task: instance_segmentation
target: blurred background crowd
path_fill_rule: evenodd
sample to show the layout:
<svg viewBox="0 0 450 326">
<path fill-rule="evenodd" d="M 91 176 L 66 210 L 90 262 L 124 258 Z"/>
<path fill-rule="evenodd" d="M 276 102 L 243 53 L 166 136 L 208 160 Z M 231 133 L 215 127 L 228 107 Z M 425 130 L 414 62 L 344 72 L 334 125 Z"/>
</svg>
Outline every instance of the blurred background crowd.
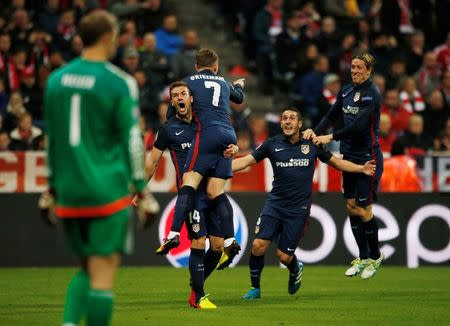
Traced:
<svg viewBox="0 0 450 326">
<path fill-rule="evenodd" d="M 450 154 L 450 1 L 446 0 L 238 0 L 205 0 L 189 1 L 180 9 L 181 0 L 11 0 L 2 2 L 0 13 L 0 150 L 43 150 L 43 90 L 49 73 L 80 55 L 83 45 L 77 33 L 77 23 L 84 14 L 97 8 L 106 8 L 119 18 L 118 51 L 111 61 L 135 77 L 140 89 L 141 128 L 147 149 L 151 148 L 156 132 L 165 119 L 169 99 L 167 85 L 194 72 L 194 56 L 199 47 L 211 44 L 213 40 L 200 39 L 201 30 L 208 28 L 226 35 L 223 47 L 233 47 L 236 60 L 222 66 L 221 74 L 229 78 L 242 77 L 255 80 L 255 90 L 249 94 L 250 99 L 270 96 L 269 108 L 261 108 L 250 105 L 250 100 L 241 105 L 232 105 L 231 118 L 237 133 L 242 155 L 250 151 L 278 131 L 278 112 L 282 105 L 297 105 L 305 116 L 305 126 L 314 126 L 333 104 L 342 85 L 348 82 L 351 57 L 361 52 L 370 52 L 377 59 L 373 79 L 380 89 L 383 100 L 380 127 L 380 146 L 389 155 L 395 142 L 409 155 L 423 155 L 427 152 Z M 197 6 L 209 7 L 211 14 L 203 19 L 202 25 L 180 27 L 179 21 L 193 13 L 185 10 L 187 4 L 195 11 Z M 216 48 L 220 56 L 222 48 Z"/>
</svg>

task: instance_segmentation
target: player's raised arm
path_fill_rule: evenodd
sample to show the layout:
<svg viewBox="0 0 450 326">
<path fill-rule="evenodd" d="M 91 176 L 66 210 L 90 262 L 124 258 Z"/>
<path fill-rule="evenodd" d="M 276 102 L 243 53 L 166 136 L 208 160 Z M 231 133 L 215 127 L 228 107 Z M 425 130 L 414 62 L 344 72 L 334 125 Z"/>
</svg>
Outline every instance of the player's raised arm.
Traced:
<svg viewBox="0 0 450 326">
<path fill-rule="evenodd" d="M 256 159 L 254 158 L 252 154 L 249 154 L 245 156 L 237 159 L 234 159 L 232 162 L 232 171 L 235 172 L 240 171 L 252 165 L 257 163 Z"/>
<path fill-rule="evenodd" d="M 237 104 L 241 104 L 244 100 L 244 91 L 243 91 L 245 84 L 245 80 L 244 78 L 240 78 L 233 82 L 230 86 L 230 100 L 235 103 Z"/>
<path fill-rule="evenodd" d="M 145 167 L 146 177 L 148 181 L 149 182 L 153 176 L 156 170 L 162 156 L 163 152 L 163 151 L 155 147 L 153 147 L 148 157 L 148 159 L 145 164 Z"/>
</svg>

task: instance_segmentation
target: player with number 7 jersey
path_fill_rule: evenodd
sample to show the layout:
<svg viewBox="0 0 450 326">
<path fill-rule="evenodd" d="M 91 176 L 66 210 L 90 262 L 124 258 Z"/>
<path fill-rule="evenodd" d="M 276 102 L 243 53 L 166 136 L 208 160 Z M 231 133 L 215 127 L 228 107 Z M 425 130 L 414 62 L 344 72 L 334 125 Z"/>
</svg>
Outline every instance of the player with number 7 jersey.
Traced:
<svg viewBox="0 0 450 326">
<path fill-rule="evenodd" d="M 136 192 L 142 191 L 145 184 L 142 143 L 136 122 L 138 113 L 138 89 L 135 81 L 132 77 L 108 62 L 85 60 L 81 58 L 73 61 L 51 75 L 46 85 L 45 106 L 46 129 L 49 141 L 48 150 L 49 184 L 57 193 L 56 215 L 61 218 L 76 217 L 108 216 L 129 207 L 130 202 L 130 181 L 132 181 Z"/>
<path fill-rule="evenodd" d="M 184 79 L 190 90 L 193 101 L 193 123 L 195 131 L 195 135 L 190 147 L 184 168 L 183 184 L 178 194 L 171 231 L 161 246 L 156 250 L 156 254 L 166 254 L 180 243 L 178 239 L 183 222 L 193 209 L 194 205 L 194 194 L 203 178 L 208 178 L 207 185 L 207 194 L 212 201 L 211 210 L 224 221 L 228 221 L 227 225 L 233 226 L 233 214 L 232 207 L 224 191 L 226 180 L 232 177 L 231 158 L 224 158 L 223 151 L 231 144 L 237 144 L 236 135 L 229 118 L 230 110 L 229 102 L 242 103 L 244 96 L 243 90 L 244 84 L 244 79 L 239 79 L 232 84 L 228 82 L 221 76 L 217 75 L 219 68 L 219 58 L 216 52 L 210 49 L 200 49 L 196 55 L 196 73 Z M 224 241 L 225 249 L 236 243 L 232 236 Z M 234 253 L 239 251 L 240 247 L 236 244 Z M 227 234 L 234 234 L 234 230 L 228 230 Z M 229 256 L 228 263 L 233 258 Z"/>
</svg>

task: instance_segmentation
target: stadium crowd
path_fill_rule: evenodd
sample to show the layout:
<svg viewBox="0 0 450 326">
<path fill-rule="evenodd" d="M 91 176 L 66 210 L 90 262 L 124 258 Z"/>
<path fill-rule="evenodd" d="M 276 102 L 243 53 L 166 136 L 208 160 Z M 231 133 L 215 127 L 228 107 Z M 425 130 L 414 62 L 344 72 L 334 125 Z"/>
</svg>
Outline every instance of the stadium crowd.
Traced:
<svg viewBox="0 0 450 326">
<path fill-rule="evenodd" d="M 263 1 L 241 0 L 204 0 L 216 5 L 216 21 L 223 21 L 222 26 L 241 41 L 246 65 L 233 67 L 229 73 L 240 74 L 255 73 L 258 77 L 260 93 L 273 93 L 277 109 L 281 104 L 297 104 L 306 118 L 305 127 L 316 124 L 334 102 L 341 85 L 348 82 L 350 60 L 356 54 L 368 50 L 376 59 L 374 80 L 382 93 L 383 101 L 380 129 L 380 142 L 383 152 L 390 153 L 393 142 L 400 141 L 409 155 L 420 155 L 432 151 L 441 152 L 450 151 L 450 23 L 447 16 L 450 10 L 448 1 L 414 0 L 383 1 L 379 0 L 340 1 L 328 0 L 273 0 Z M 48 74 L 78 56 L 84 47 L 77 33 L 77 23 L 84 14 L 97 8 L 107 8 L 119 18 L 121 25 L 118 37 L 119 49 L 112 61 L 136 78 L 140 90 L 141 128 L 147 149 L 151 148 L 156 132 L 165 120 L 169 97 L 167 87 L 170 83 L 194 72 L 194 56 L 201 43 L 195 29 L 179 30 L 177 20 L 177 13 L 167 0 L 42 0 L 38 1 L 10 0 L 2 3 L 0 14 L 0 150 L 41 150 L 43 146 L 43 91 Z M 238 144 L 243 155 L 279 131 L 277 112 L 262 114 L 255 108 L 254 112 L 245 104 L 232 105 L 231 117 L 238 136 Z"/>
</svg>

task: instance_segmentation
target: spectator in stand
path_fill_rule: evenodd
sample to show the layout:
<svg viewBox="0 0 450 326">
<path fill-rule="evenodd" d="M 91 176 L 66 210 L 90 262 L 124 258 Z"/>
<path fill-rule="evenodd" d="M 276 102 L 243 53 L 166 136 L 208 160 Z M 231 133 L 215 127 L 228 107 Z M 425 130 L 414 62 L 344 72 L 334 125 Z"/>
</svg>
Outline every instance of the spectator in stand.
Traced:
<svg viewBox="0 0 450 326">
<path fill-rule="evenodd" d="M 407 128 L 409 119 L 412 113 L 407 111 L 401 104 L 399 96 L 399 93 L 397 89 L 386 89 L 384 100 L 381 108 L 381 112 L 386 114 L 390 117 L 392 125 L 392 131 L 397 135 L 401 135 Z"/>
<path fill-rule="evenodd" d="M 283 22 L 283 0 L 269 0 L 266 6 L 257 12 L 253 24 L 253 35 L 256 45 L 256 57 L 258 69 L 258 80 L 262 91 L 266 93 L 272 92 L 273 72 L 273 45 L 275 42 L 275 38 L 282 32 Z"/>
<path fill-rule="evenodd" d="M 230 117 L 232 122 L 233 128 L 234 128 L 236 132 L 248 130 L 249 128 L 248 118 L 251 113 L 251 109 L 250 108 L 244 100 L 241 104 L 237 104 L 231 101 L 230 104 L 231 111 L 231 115 Z"/>
<path fill-rule="evenodd" d="M 8 133 L 6 130 L 0 129 L 0 152 L 6 151 L 10 151 L 11 150 L 10 145 L 11 141 Z"/>
<path fill-rule="evenodd" d="M 298 66 L 297 77 L 300 77 L 306 73 L 310 72 L 314 67 L 314 65 L 318 58 L 320 54 L 317 45 L 313 43 L 309 43 L 301 50 Z"/>
<path fill-rule="evenodd" d="M 303 105 L 303 112 L 305 121 L 304 123 L 306 127 L 317 124 L 322 117 L 319 106 L 319 99 L 323 90 L 323 81 L 325 76 L 329 70 L 329 65 L 328 58 L 324 56 L 319 56 L 314 65 L 313 71 L 305 74 L 299 81 L 299 90 Z"/>
<path fill-rule="evenodd" d="M 112 61 L 114 64 L 120 67 L 121 66 L 124 52 L 126 47 L 130 46 L 130 36 L 126 29 L 122 25 L 119 31 L 117 40 L 118 44 L 117 50 L 115 55 Z"/>
<path fill-rule="evenodd" d="M 439 132 L 443 129 L 446 121 L 450 116 L 450 107 L 445 105 L 444 98 L 442 94 L 439 90 L 435 90 L 428 99 L 427 108 L 425 112 L 425 132 L 429 138 L 434 139 L 439 136 Z"/>
<path fill-rule="evenodd" d="M 401 57 L 396 57 L 398 58 L 394 58 L 390 64 L 390 67 L 387 75 L 386 82 L 386 87 L 389 88 L 399 88 L 401 80 L 407 77 L 406 67 L 406 63 L 404 59 Z"/>
<path fill-rule="evenodd" d="M 413 75 L 419 70 L 421 66 L 423 61 L 423 57 L 426 50 L 425 45 L 425 36 L 423 32 L 417 29 L 412 35 L 409 42 L 408 47 L 406 51 L 406 55 L 407 71 L 408 75 Z"/>
<path fill-rule="evenodd" d="M 47 0 L 45 5 L 37 14 L 37 24 L 46 32 L 51 35 L 56 34 L 59 17 L 60 0 Z"/>
<path fill-rule="evenodd" d="M 26 69 L 22 72 L 21 79 L 21 84 L 20 91 L 22 95 L 23 99 L 23 103 L 26 109 L 32 116 L 33 120 L 37 120 L 41 121 L 38 124 L 43 120 L 43 94 L 42 89 L 38 87 L 36 83 L 36 79 L 34 70 L 30 69 Z"/>
<path fill-rule="evenodd" d="M 450 70 L 450 33 L 449 31 L 446 40 L 446 42 L 440 45 L 434 49 L 434 52 L 437 58 L 437 60 L 440 66 L 442 71 L 446 71 Z"/>
<path fill-rule="evenodd" d="M 168 102 L 163 101 L 161 102 L 160 102 L 157 108 L 157 114 L 158 118 L 155 120 L 153 120 L 150 122 L 152 130 L 156 133 L 160 128 L 167 120 L 167 111 L 169 106 Z"/>
<path fill-rule="evenodd" d="M 317 11 L 315 7 L 315 1 L 309 0 L 305 0 L 300 6 L 300 10 L 297 11 L 297 15 L 299 16 L 302 29 L 302 33 L 304 34 L 305 38 L 311 40 L 316 39 L 320 32 L 321 23 L 320 25 L 321 17 Z"/>
<path fill-rule="evenodd" d="M 370 50 L 373 54 L 377 61 L 376 72 L 385 76 L 389 73 L 391 63 L 393 60 L 396 52 L 397 44 L 396 40 L 393 36 L 389 37 L 386 33 L 379 32 L 372 34 L 372 41 L 370 45 Z"/>
<path fill-rule="evenodd" d="M 252 114 L 249 119 L 249 128 L 251 132 L 252 136 L 252 144 L 254 148 L 258 147 L 260 145 L 268 139 L 269 135 L 266 121 L 264 115 L 260 114 Z"/>
<path fill-rule="evenodd" d="M 171 64 L 173 75 L 173 80 L 179 80 L 196 72 L 195 67 L 196 61 L 195 57 L 197 52 L 199 48 L 199 42 L 198 35 L 196 31 L 192 29 L 189 29 L 184 32 L 183 37 L 183 46 L 180 52 L 177 53 L 172 57 Z"/>
<path fill-rule="evenodd" d="M 145 119 L 147 121 L 156 121 L 158 118 L 157 109 L 159 102 L 159 92 L 162 88 L 155 81 L 155 80 L 151 75 L 147 78 L 148 75 L 142 70 L 137 70 L 134 74 L 135 79 L 136 79 L 139 91 L 139 98 L 140 110 L 141 114 Z"/>
<path fill-rule="evenodd" d="M 6 93 L 5 86 L 3 79 L 0 78 L 0 116 L 2 116 L 2 119 L 5 114 L 6 114 L 6 110 L 8 103 L 8 94 Z M 1 130 L 1 125 L 0 128 Z"/>
<path fill-rule="evenodd" d="M 51 70 L 52 71 L 57 69 L 63 66 L 66 62 L 65 62 L 61 52 L 58 50 L 54 50 L 56 51 L 51 52 L 49 59 L 49 66 Z"/>
<path fill-rule="evenodd" d="M 390 153 L 391 151 L 392 145 L 396 139 L 397 138 L 395 134 L 391 129 L 392 125 L 391 120 L 389 115 L 383 112 L 380 116 L 379 135 L 379 139 L 380 148 L 383 154 L 386 155 L 386 153 Z"/>
<path fill-rule="evenodd" d="M 425 155 L 431 146 L 431 140 L 424 133 L 424 124 L 423 117 L 417 114 L 413 114 L 410 118 L 408 122 L 408 128 L 400 139 L 405 147 L 408 154 L 414 156 Z"/>
<path fill-rule="evenodd" d="M 141 3 L 143 4 L 143 9 L 139 11 L 138 21 L 137 19 L 138 29 L 139 33 L 142 35 L 148 32 L 152 32 L 162 25 L 164 16 L 168 14 L 170 9 L 168 5 L 168 1 L 164 0 L 145 0 Z"/>
<path fill-rule="evenodd" d="M 132 20 L 126 20 L 122 25 L 128 36 L 128 44 L 129 46 L 133 46 L 137 48 L 141 47 L 143 42 L 139 35 L 137 34 L 137 30 L 136 23 Z"/>
<path fill-rule="evenodd" d="M 29 37 L 33 29 L 33 24 L 30 22 L 28 14 L 24 9 L 19 9 L 14 12 L 12 22 L 10 28 L 11 43 L 13 44 L 15 48 L 20 47 L 27 47 L 28 43 Z"/>
<path fill-rule="evenodd" d="M 115 1 L 110 7 L 110 11 L 120 19 L 118 20 L 129 19 L 136 19 L 140 10 L 144 9 L 146 5 L 146 3 L 142 3 L 137 0 L 124 0 L 120 1 Z"/>
<path fill-rule="evenodd" d="M 325 9 L 327 13 L 343 21 L 348 21 L 354 18 L 360 17 L 361 15 L 358 4 L 356 0 L 325 0 Z"/>
<path fill-rule="evenodd" d="M 144 70 L 148 76 L 152 76 L 152 77 L 159 86 L 161 89 L 165 83 L 166 85 L 171 77 L 169 61 L 168 57 L 157 49 L 156 39 L 153 33 L 145 33 L 143 40 L 143 44 L 140 53 L 140 68 Z"/>
<path fill-rule="evenodd" d="M 344 36 L 341 42 L 341 47 L 338 52 L 336 58 L 333 59 L 334 63 L 334 66 L 331 70 L 338 73 L 341 81 L 349 82 L 349 76 L 348 71 L 350 71 L 352 58 L 354 57 L 354 53 L 356 49 L 356 40 L 355 36 L 351 33 L 344 35 Z"/>
<path fill-rule="evenodd" d="M 5 76 L 2 77 L 6 77 L 6 73 L 7 73 L 11 47 L 11 40 L 9 34 L 5 32 L 0 32 L 0 74 Z"/>
<path fill-rule="evenodd" d="M 52 36 L 47 33 L 40 29 L 35 29 L 30 35 L 29 41 L 31 49 L 28 56 L 30 65 L 34 71 L 37 71 L 41 65 L 47 65 L 49 60 L 50 44 L 52 40 Z"/>
<path fill-rule="evenodd" d="M 330 16 L 326 16 L 322 21 L 322 25 L 321 30 L 316 40 L 318 47 L 320 52 L 329 57 L 334 57 L 338 51 L 340 44 L 340 39 L 338 31 L 336 29 L 336 23 L 334 18 Z"/>
<path fill-rule="evenodd" d="M 23 98 L 19 91 L 15 91 L 10 94 L 5 117 L 4 115 L 3 128 L 9 132 L 11 132 L 17 125 L 19 116 L 25 113 L 26 110 L 23 104 Z"/>
<path fill-rule="evenodd" d="M 11 150 L 19 151 L 32 150 L 36 149 L 39 141 L 39 138 L 42 134 L 42 130 L 32 125 L 32 118 L 29 113 L 25 112 L 19 116 L 18 121 L 18 126 L 10 132 L 11 142 L 10 146 Z"/>
<path fill-rule="evenodd" d="M 57 31 L 55 35 L 55 44 L 58 50 L 65 52 L 69 50 L 71 46 L 71 42 L 72 38 L 76 35 L 75 12 L 71 9 L 69 9 L 64 11 L 60 14 L 60 18 L 57 27 Z"/>
<path fill-rule="evenodd" d="M 25 0 L 11 0 L 13 1 L 8 1 L 6 2 L 10 4 L 1 9 L 2 13 L 6 19 L 11 20 L 13 17 L 15 12 L 20 9 L 23 10 L 25 10 Z M 5 2 L 4 0 L 3 3 Z"/>
<path fill-rule="evenodd" d="M 446 154 L 450 154 L 450 118 L 446 120 L 446 124 L 444 129 L 443 129 L 438 137 L 434 139 L 433 149 L 436 151 L 441 152 L 445 152 Z"/>
<path fill-rule="evenodd" d="M 20 77 L 23 71 L 27 68 L 26 64 L 27 58 L 27 53 L 25 48 L 16 48 L 14 52 L 8 61 L 7 66 L 5 73 L 5 77 L 7 81 L 6 85 L 7 92 L 11 92 L 19 90 L 20 86 Z"/>
<path fill-rule="evenodd" d="M 421 185 L 415 159 L 405 154 L 405 146 L 400 142 L 395 142 L 392 146 L 391 157 L 384 160 L 384 171 L 381 179 L 380 190 L 383 192 L 421 192 Z"/>
<path fill-rule="evenodd" d="M 136 48 L 132 46 L 130 46 L 125 49 L 122 61 L 121 68 L 124 70 L 128 73 L 132 75 L 137 71 L 139 63 L 139 54 Z"/>
<path fill-rule="evenodd" d="M 295 73 L 298 71 L 299 61 L 301 50 L 304 45 L 300 29 L 301 27 L 301 21 L 298 15 L 289 15 L 286 21 L 286 25 L 282 33 L 276 37 L 275 46 L 274 45 L 276 60 L 276 71 L 283 81 L 290 81 Z M 284 87 L 282 83 L 281 87 Z"/>
<path fill-rule="evenodd" d="M 448 112 L 450 111 L 450 70 L 447 70 L 446 72 L 445 70 L 442 76 L 441 89 L 440 87 L 441 91 L 443 97 L 445 110 Z"/>
<path fill-rule="evenodd" d="M 421 67 L 415 76 L 417 83 L 419 92 L 427 99 L 435 89 L 437 89 L 440 83 L 441 71 L 440 67 L 437 61 L 436 55 L 432 52 L 426 52 L 424 56 L 423 63 Z"/>
<path fill-rule="evenodd" d="M 145 151 L 148 151 L 152 149 L 155 138 L 155 134 L 153 132 L 148 126 L 148 125 L 144 116 L 140 116 L 139 119 L 139 127 L 143 141 Z"/>
<path fill-rule="evenodd" d="M 425 102 L 422 96 L 418 90 L 417 90 L 415 78 L 411 77 L 407 77 L 402 81 L 400 82 L 401 86 L 400 99 L 404 108 L 409 112 L 423 114 L 425 110 Z"/>
<path fill-rule="evenodd" d="M 386 81 L 384 76 L 380 74 L 375 74 L 372 79 L 374 83 L 378 88 L 382 97 L 383 98 L 384 98 L 386 87 Z"/>
<path fill-rule="evenodd" d="M 170 59 L 176 53 L 180 51 L 183 44 L 183 40 L 179 33 L 178 34 L 177 18 L 175 15 L 171 14 L 164 17 L 162 27 L 158 29 L 154 32 L 156 39 L 157 49 L 164 54 Z"/>
<path fill-rule="evenodd" d="M 83 45 L 81 37 L 79 35 L 75 35 L 72 39 L 71 41 L 71 45 L 70 49 L 63 54 L 63 57 L 66 62 L 69 62 L 74 59 L 80 56 L 83 48 Z"/>
</svg>

